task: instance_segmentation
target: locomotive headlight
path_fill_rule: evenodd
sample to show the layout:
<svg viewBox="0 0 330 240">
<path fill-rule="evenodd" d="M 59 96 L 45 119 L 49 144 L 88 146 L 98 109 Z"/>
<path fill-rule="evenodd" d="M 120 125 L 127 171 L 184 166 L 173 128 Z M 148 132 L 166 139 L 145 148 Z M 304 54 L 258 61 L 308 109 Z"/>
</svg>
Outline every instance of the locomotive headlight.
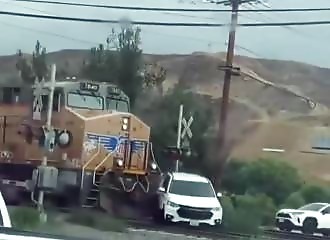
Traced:
<svg viewBox="0 0 330 240">
<path fill-rule="evenodd" d="M 127 117 L 123 117 L 125 118 L 122 118 L 122 130 L 127 131 L 128 129 L 129 119 Z"/>
<path fill-rule="evenodd" d="M 151 168 L 154 170 L 156 170 L 157 166 L 156 163 L 153 162 L 151 165 Z"/>
<path fill-rule="evenodd" d="M 123 160 L 122 159 L 118 159 L 117 161 L 117 165 L 120 167 L 124 166 L 123 165 Z"/>
</svg>

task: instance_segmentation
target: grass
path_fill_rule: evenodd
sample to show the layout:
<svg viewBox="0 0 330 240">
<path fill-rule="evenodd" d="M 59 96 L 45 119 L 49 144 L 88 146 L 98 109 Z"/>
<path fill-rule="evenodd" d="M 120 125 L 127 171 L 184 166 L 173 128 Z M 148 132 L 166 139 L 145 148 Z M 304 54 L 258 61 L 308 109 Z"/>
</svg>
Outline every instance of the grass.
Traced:
<svg viewBox="0 0 330 240">
<path fill-rule="evenodd" d="M 76 211 L 69 215 L 69 216 L 66 221 L 76 224 L 89 227 L 103 231 L 121 232 L 125 232 L 126 230 L 126 225 L 124 221 L 119 219 L 114 218 L 104 213 L 90 211 L 86 210 L 81 210 L 77 211 Z"/>
<path fill-rule="evenodd" d="M 14 208 L 10 208 L 8 209 L 12 224 L 13 227 L 22 230 L 33 230 L 40 226 L 42 224 L 41 223 L 38 210 L 34 208 L 24 207 L 16 207 Z"/>
</svg>

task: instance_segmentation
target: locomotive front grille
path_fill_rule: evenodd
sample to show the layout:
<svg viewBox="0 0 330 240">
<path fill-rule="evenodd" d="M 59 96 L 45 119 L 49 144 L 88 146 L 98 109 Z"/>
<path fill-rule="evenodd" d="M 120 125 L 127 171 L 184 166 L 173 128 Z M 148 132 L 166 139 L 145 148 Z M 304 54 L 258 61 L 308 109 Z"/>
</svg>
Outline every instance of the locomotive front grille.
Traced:
<svg viewBox="0 0 330 240">
<path fill-rule="evenodd" d="M 180 205 L 180 207 L 177 211 L 178 215 L 183 218 L 193 219 L 198 220 L 206 220 L 212 218 L 213 214 L 211 211 L 213 209 L 209 208 L 199 208 L 184 206 Z"/>
</svg>

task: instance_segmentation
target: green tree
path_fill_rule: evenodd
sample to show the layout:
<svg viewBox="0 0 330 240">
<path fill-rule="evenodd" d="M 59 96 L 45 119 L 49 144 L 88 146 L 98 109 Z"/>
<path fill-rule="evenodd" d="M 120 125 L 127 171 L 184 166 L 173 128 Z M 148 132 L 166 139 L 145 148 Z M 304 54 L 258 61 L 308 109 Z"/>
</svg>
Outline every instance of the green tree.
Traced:
<svg viewBox="0 0 330 240">
<path fill-rule="evenodd" d="M 246 163 L 234 161 L 230 161 L 227 165 L 226 171 L 223 180 L 222 187 L 228 191 L 233 193 L 240 194 L 248 193 L 253 195 L 260 194 L 265 194 L 273 199 L 276 205 L 282 204 L 287 199 L 289 195 L 299 189 L 302 181 L 296 169 L 284 162 L 273 159 L 261 159 L 253 162 Z"/>
<path fill-rule="evenodd" d="M 157 112 L 156 118 L 154 120 L 155 124 L 153 125 L 152 140 L 156 147 L 157 156 L 162 156 L 161 152 L 168 146 L 176 146 L 178 114 L 180 104 L 184 104 L 184 117 L 187 118 L 192 114 L 194 118 L 191 128 L 193 136 L 190 142 L 191 156 L 182 156 L 183 170 L 198 172 L 208 176 L 208 168 L 207 166 L 208 160 L 212 154 L 210 154 L 209 150 L 211 143 L 211 139 L 208 132 L 210 128 L 214 123 L 212 116 L 211 100 L 185 90 L 182 87 L 176 86 L 171 90 L 160 100 L 152 106 Z M 165 157 L 160 157 L 160 164 L 165 168 L 172 167 L 174 166 L 174 162 Z"/>
<path fill-rule="evenodd" d="M 141 41 L 141 29 L 130 26 L 123 26 L 117 35 L 114 29 L 113 29 L 106 42 L 106 47 L 103 43 L 96 47 L 91 49 L 89 61 L 85 62 L 82 70 L 82 74 L 95 81 L 110 82 L 116 84 L 129 96 L 132 107 L 134 107 L 135 102 L 138 95 L 141 91 L 143 86 L 142 61 L 142 51 L 140 47 Z"/>
<path fill-rule="evenodd" d="M 36 80 L 40 81 L 48 76 L 48 68 L 46 60 L 46 48 L 41 45 L 39 41 L 38 40 L 35 46 L 35 49 L 32 54 L 32 59 L 26 58 L 20 49 L 18 52 L 18 60 L 16 64 L 16 67 L 19 72 L 21 77 L 24 82 L 31 84 Z"/>
<path fill-rule="evenodd" d="M 320 186 L 310 185 L 306 185 L 301 188 L 299 192 L 304 199 L 306 203 L 319 202 L 329 202 L 330 200 L 330 191 L 327 189 Z"/>
<path fill-rule="evenodd" d="M 167 72 L 165 68 L 158 63 L 157 62 L 153 62 L 155 63 L 145 64 L 144 73 L 144 88 L 149 90 L 150 88 L 155 87 L 157 88 L 159 94 L 162 95 L 163 95 L 163 85 L 162 85 L 166 78 L 167 74 Z"/>
<path fill-rule="evenodd" d="M 306 204 L 306 202 L 300 191 L 298 191 L 289 195 L 287 199 L 286 199 L 284 203 L 281 207 L 282 208 L 291 208 L 295 209 L 300 207 Z"/>
<path fill-rule="evenodd" d="M 247 191 L 253 194 L 263 193 L 269 196 L 274 200 L 277 205 L 283 203 L 288 196 L 297 189 L 299 189 L 301 185 L 301 180 L 298 174 L 297 170 L 288 164 L 282 161 L 277 161 L 274 159 L 261 159 L 248 164 L 242 173 L 243 178 L 246 182 L 248 187 Z"/>
<path fill-rule="evenodd" d="M 134 107 L 135 102 L 138 95 L 142 90 L 143 85 L 142 66 L 142 49 L 140 48 L 141 40 L 141 29 L 139 28 L 134 29 L 133 27 L 122 27 L 121 31 L 118 35 L 118 45 L 117 49 L 119 56 L 119 62 L 118 83 L 119 87 L 130 97 L 132 107 Z"/>
<path fill-rule="evenodd" d="M 117 83 L 118 76 L 118 72 L 117 53 L 109 49 L 109 44 L 106 48 L 102 43 L 97 47 L 93 47 L 90 52 L 89 61 L 85 62 L 82 71 L 82 75 L 86 76 L 86 77 L 98 82 L 108 82 Z M 107 41 L 109 43 L 109 37 Z"/>
<path fill-rule="evenodd" d="M 234 160 L 230 160 L 226 165 L 226 169 L 223 176 L 222 181 L 222 188 L 226 189 L 232 193 L 239 194 L 244 194 L 248 188 L 247 183 L 245 180 L 245 176 L 243 174 L 244 169 L 247 165 L 247 163 L 239 161 Z"/>
</svg>

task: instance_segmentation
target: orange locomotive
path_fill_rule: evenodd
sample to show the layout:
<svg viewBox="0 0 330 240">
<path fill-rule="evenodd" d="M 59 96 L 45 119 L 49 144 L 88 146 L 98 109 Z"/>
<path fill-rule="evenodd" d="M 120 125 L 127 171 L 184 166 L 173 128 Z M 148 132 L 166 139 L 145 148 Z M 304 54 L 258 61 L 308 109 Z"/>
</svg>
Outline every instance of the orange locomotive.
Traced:
<svg viewBox="0 0 330 240">
<path fill-rule="evenodd" d="M 128 96 L 120 89 L 110 83 L 96 83 L 85 81 L 61 81 L 56 83 L 53 98 L 53 109 L 51 123 L 55 131 L 55 141 L 50 146 L 50 152 L 44 151 L 45 139 L 45 131 L 43 127 L 46 123 L 48 101 L 50 90 L 48 83 L 44 83 L 43 87 L 33 86 L 20 86 L 2 87 L 0 93 L 1 104 L 0 109 L 1 116 L 0 149 L 0 174 L 2 182 L 1 189 L 8 200 L 16 201 L 21 199 L 24 193 L 30 193 L 34 200 L 37 193 L 41 188 L 46 191 L 46 199 L 61 199 L 61 203 L 78 204 L 87 207 L 95 207 L 99 202 L 100 185 L 115 192 L 124 194 L 127 198 L 137 201 L 145 201 L 145 197 L 152 191 L 152 176 L 160 176 L 160 172 L 154 157 L 150 140 L 150 127 L 130 112 Z M 48 169 L 45 173 L 37 169 L 46 153 L 48 158 Z"/>
</svg>

